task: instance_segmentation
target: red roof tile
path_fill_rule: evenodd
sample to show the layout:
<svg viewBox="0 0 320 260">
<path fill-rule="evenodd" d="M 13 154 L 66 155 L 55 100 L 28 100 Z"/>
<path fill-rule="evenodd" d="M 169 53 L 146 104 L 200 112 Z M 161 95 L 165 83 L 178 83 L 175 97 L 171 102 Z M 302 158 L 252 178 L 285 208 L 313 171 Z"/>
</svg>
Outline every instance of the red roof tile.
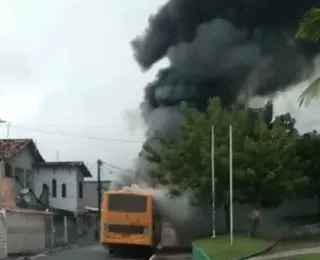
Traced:
<svg viewBox="0 0 320 260">
<path fill-rule="evenodd" d="M 40 153 L 39 152 L 35 144 L 32 139 L 0 139 L 0 160 L 6 160 L 18 154 L 24 150 L 25 148 L 28 149 L 31 154 L 36 162 L 43 162 L 44 160 Z"/>
</svg>

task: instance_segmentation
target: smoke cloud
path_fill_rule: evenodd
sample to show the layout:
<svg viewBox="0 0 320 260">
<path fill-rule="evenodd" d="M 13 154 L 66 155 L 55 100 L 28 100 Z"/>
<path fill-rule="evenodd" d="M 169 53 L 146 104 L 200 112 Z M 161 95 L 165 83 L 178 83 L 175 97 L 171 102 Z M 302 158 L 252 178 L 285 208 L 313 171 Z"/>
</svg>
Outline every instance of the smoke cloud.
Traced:
<svg viewBox="0 0 320 260">
<path fill-rule="evenodd" d="M 285 89 L 289 86 L 307 78 L 312 72 L 313 67 L 312 60 L 320 49 L 318 44 L 295 39 L 295 34 L 300 20 L 304 12 L 311 7 L 320 5 L 320 0 L 293 1 L 286 1 L 264 0 L 260 1 L 240 0 L 171 0 L 166 4 L 155 14 L 150 17 L 149 25 L 144 34 L 136 38 L 132 43 L 135 59 L 145 71 L 162 58 L 168 56 L 171 66 L 159 72 L 158 78 L 146 87 L 145 94 L 145 102 L 150 112 L 157 108 L 176 105 L 184 100 L 201 109 L 206 105 L 208 99 L 214 96 L 219 96 L 228 105 L 236 100 L 252 70 L 267 56 L 271 61 L 268 66 L 272 72 L 268 77 L 257 83 L 255 89 L 251 92 L 252 96 L 261 96 L 271 94 Z"/>
<path fill-rule="evenodd" d="M 320 0 L 289 1 L 269 0 L 170 0 L 149 18 L 149 24 L 144 33 L 132 41 L 134 56 L 141 68 L 146 71 L 165 56 L 169 59 L 170 65 L 159 71 L 157 78 L 146 86 L 144 99 L 141 105 L 142 116 L 148 128 L 148 137 L 152 137 L 155 130 L 166 136 L 176 133 L 181 119 L 178 108 L 181 101 L 185 101 L 201 111 L 206 109 L 208 100 L 213 97 L 219 97 L 226 106 L 236 102 L 249 102 L 251 98 L 273 95 L 278 92 L 283 91 L 309 77 L 313 71 L 313 60 L 320 50 L 319 44 L 296 39 L 295 34 L 304 12 L 312 7 L 320 6 Z M 178 219 L 179 213 L 177 213 L 174 222 L 181 231 L 189 225 L 182 227 L 179 223 L 188 223 L 188 218 Z M 147 173 L 149 165 L 139 162 L 138 169 Z M 164 212 L 168 213 L 172 208 L 168 206 Z M 200 223 L 201 219 L 199 213 L 196 223 Z M 191 209 L 189 216 L 194 217 Z M 183 207 L 188 207 L 182 202 Z"/>
<path fill-rule="evenodd" d="M 151 187 L 150 183 L 146 174 L 139 175 L 137 172 L 126 172 L 126 173 L 121 174 L 121 178 L 111 184 L 110 190 L 118 190 L 142 192 L 152 194 L 157 208 L 158 208 L 162 215 L 164 223 L 170 223 L 174 230 L 176 237 L 174 244 L 168 244 L 165 238 L 161 243 L 168 246 L 174 246 L 178 245 L 183 246 L 189 246 L 192 240 L 205 234 L 209 231 L 208 226 L 208 222 L 210 224 L 211 216 L 208 212 L 207 208 L 203 209 L 196 208 L 190 204 L 189 197 L 187 193 L 180 197 L 172 198 L 168 197 L 168 188 L 157 185 L 155 187 Z M 197 228 L 194 228 L 194 222 L 197 221 Z"/>
</svg>

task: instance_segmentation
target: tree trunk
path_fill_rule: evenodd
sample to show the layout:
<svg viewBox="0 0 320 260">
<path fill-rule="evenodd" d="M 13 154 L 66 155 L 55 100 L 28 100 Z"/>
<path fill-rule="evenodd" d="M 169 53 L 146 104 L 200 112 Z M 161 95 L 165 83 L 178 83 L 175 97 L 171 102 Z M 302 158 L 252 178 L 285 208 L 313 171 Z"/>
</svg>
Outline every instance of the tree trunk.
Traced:
<svg viewBox="0 0 320 260">
<path fill-rule="evenodd" d="M 228 204 L 224 204 L 223 208 L 224 208 L 225 219 L 226 229 L 227 232 L 230 232 L 230 223 L 229 225 L 230 219 L 230 213 L 229 206 Z"/>
</svg>

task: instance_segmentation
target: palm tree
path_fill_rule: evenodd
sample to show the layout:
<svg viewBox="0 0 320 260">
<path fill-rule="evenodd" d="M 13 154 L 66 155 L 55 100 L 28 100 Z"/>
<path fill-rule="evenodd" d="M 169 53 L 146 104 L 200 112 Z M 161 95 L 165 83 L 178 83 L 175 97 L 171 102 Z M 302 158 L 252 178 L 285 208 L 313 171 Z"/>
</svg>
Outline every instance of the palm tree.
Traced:
<svg viewBox="0 0 320 260">
<path fill-rule="evenodd" d="M 312 8 L 308 11 L 307 11 L 301 22 L 299 29 L 297 33 L 297 37 L 304 39 L 313 41 L 317 42 L 320 41 L 320 8 Z M 314 98 L 316 98 L 320 96 L 320 77 L 319 77 L 313 81 L 302 93 L 299 98 L 299 105 L 300 107 L 303 103 L 307 106 Z"/>
</svg>

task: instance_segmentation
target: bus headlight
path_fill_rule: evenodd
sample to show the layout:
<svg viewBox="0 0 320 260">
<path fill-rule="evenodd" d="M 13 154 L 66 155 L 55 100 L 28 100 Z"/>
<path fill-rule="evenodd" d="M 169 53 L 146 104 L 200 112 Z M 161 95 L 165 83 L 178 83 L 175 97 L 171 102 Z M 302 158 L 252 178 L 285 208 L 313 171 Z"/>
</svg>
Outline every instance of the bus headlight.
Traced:
<svg viewBox="0 0 320 260">
<path fill-rule="evenodd" d="M 105 224 L 104 227 L 104 232 L 107 233 L 109 232 L 109 228 L 107 224 Z"/>
<path fill-rule="evenodd" d="M 146 227 L 148 226 L 144 227 L 143 233 L 146 237 L 148 235 L 149 231 L 148 227 Z"/>
</svg>

